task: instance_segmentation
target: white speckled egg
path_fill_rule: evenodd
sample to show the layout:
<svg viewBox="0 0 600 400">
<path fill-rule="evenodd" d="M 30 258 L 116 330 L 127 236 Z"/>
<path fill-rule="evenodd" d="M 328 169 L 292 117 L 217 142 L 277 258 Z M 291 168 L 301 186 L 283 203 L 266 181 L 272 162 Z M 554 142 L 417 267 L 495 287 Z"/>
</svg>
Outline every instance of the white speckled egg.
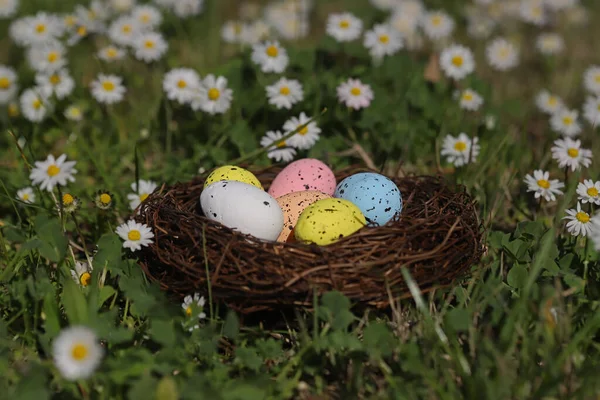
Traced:
<svg viewBox="0 0 600 400">
<path fill-rule="evenodd" d="M 316 159 L 306 158 L 292 162 L 287 166 L 275 177 L 268 191 L 273 197 L 277 198 L 289 193 L 310 190 L 315 190 L 329 195 L 333 195 L 336 185 L 336 180 L 333 171 L 325 164 L 321 161 Z"/>
<path fill-rule="evenodd" d="M 230 228 L 263 240 L 275 241 L 283 229 L 284 219 L 283 212 L 275 198 L 255 186 L 237 181 L 224 180 L 212 184 L 203 190 L 200 197 L 201 208 L 205 216 Z"/>
</svg>

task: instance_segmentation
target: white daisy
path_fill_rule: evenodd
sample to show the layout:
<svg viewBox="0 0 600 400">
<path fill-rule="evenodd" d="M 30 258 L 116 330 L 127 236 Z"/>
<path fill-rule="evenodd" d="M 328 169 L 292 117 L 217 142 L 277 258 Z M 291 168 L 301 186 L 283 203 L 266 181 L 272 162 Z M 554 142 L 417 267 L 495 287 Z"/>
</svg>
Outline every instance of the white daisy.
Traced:
<svg viewBox="0 0 600 400">
<path fill-rule="evenodd" d="M 244 43 L 253 44 L 263 41 L 272 36 L 272 27 L 265 22 L 261 19 L 256 19 L 248 25 L 248 33 L 243 40 Z"/>
<path fill-rule="evenodd" d="M 594 65 L 587 68 L 584 74 L 584 85 L 585 89 L 595 94 L 600 95 L 600 66 Z"/>
<path fill-rule="evenodd" d="M 447 76 L 456 80 L 461 80 L 474 71 L 475 67 L 475 62 L 471 50 L 466 47 L 459 45 L 452 45 L 443 50 L 440 56 L 440 65 L 442 69 Z"/>
<path fill-rule="evenodd" d="M 81 108 L 81 107 L 74 105 L 70 105 L 65 109 L 64 114 L 65 118 L 66 118 L 71 121 L 81 121 L 83 118 L 83 112 Z"/>
<path fill-rule="evenodd" d="M 182 18 L 188 18 L 199 15 L 203 11 L 204 0 L 178 0 L 173 2 L 173 12 L 177 17 Z"/>
<path fill-rule="evenodd" d="M 123 100 L 126 89 L 122 84 L 122 78 L 114 75 L 109 75 L 99 74 L 96 80 L 95 80 L 90 83 L 92 95 L 98 102 L 106 104 L 112 104 L 117 103 Z"/>
<path fill-rule="evenodd" d="M 131 184 L 131 188 L 134 192 L 127 195 L 129 202 L 130 207 L 132 210 L 136 209 L 141 202 L 145 201 L 150 194 L 157 188 L 157 183 L 153 182 L 154 181 L 139 180 L 139 191 L 136 182 Z"/>
<path fill-rule="evenodd" d="M 373 27 L 373 29 L 365 32 L 363 45 L 368 49 L 371 56 L 376 59 L 380 59 L 387 55 L 392 55 L 398 52 L 403 46 L 403 42 L 401 36 L 396 30 L 385 24 L 378 24 Z"/>
<path fill-rule="evenodd" d="M 544 9 L 544 5 L 542 0 L 521 0 L 519 14 L 522 20 L 528 23 L 538 26 L 544 25 L 547 21 L 547 17 L 546 13 Z"/>
<path fill-rule="evenodd" d="M 541 54 L 548 55 L 552 55 L 560 53 L 564 50 L 565 45 L 564 40 L 562 36 L 556 33 L 542 33 L 537 37 L 536 42 L 536 47 Z"/>
<path fill-rule="evenodd" d="M 278 109 L 286 108 L 287 109 L 291 109 L 293 105 L 303 100 L 304 96 L 302 85 L 296 80 L 289 80 L 283 77 L 272 85 L 266 87 L 266 92 L 269 104 L 273 105 Z"/>
<path fill-rule="evenodd" d="M 197 90 L 200 85 L 200 78 L 197 72 L 189 68 L 175 68 L 166 73 L 163 79 L 163 89 L 166 94 L 168 99 L 177 101 L 180 104 L 187 104 L 191 102 L 194 96 L 194 91 Z"/>
<path fill-rule="evenodd" d="M 260 145 L 263 147 L 269 149 L 267 154 L 268 158 L 273 159 L 277 162 L 289 162 L 293 160 L 296 154 L 296 150 L 288 145 L 289 144 L 285 141 L 280 140 L 284 135 L 279 131 L 269 131 L 261 138 Z"/>
<path fill-rule="evenodd" d="M 457 138 L 448 134 L 444 139 L 442 146 L 441 155 L 446 157 L 446 161 L 453 164 L 457 167 L 465 165 L 471 162 L 475 162 L 480 151 L 480 147 L 478 143 L 478 138 L 474 137 L 472 141 L 465 133 L 460 133 Z"/>
<path fill-rule="evenodd" d="M 534 195 L 536 199 L 542 197 L 547 201 L 556 201 L 556 195 L 561 195 L 564 193 L 560 189 L 564 187 L 565 184 L 556 179 L 549 179 L 549 172 L 541 170 L 535 170 L 532 175 L 527 174 L 524 181 L 527 185 L 527 192 L 535 192 Z"/>
<path fill-rule="evenodd" d="M 135 6 L 136 0 L 109 0 L 110 5 L 112 9 L 115 14 L 123 14 L 127 13 Z"/>
<path fill-rule="evenodd" d="M 562 99 L 556 95 L 552 94 L 546 90 L 541 90 L 536 97 L 536 104 L 539 109 L 544 113 L 552 115 L 564 107 L 564 103 Z"/>
<path fill-rule="evenodd" d="M 199 295 L 199 293 L 194 293 L 193 297 L 190 295 L 185 296 L 184 300 L 181 306 L 186 316 L 193 319 L 202 319 L 206 318 L 206 314 L 202 311 L 205 304 L 205 300 L 204 297 Z"/>
<path fill-rule="evenodd" d="M 20 104 L 22 112 L 26 119 L 32 122 L 40 122 L 45 119 L 51 107 L 49 96 L 50 94 L 46 89 L 34 87 L 25 90 L 20 97 Z"/>
<path fill-rule="evenodd" d="M 114 45 L 109 45 L 97 51 L 97 57 L 102 60 L 106 62 L 111 62 L 123 59 L 127 53 L 122 49 Z"/>
<path fill-rule="evenodd" d="M 134 50 L 134 54 L 137 59 L 148 63 L 159 60 L 168 50 L 168 45 L 167 43 L 161 34 L 154 32 L 146 32 L 137 36 L 133 41 L 132 46 Z"/>
<path fill-rule="evenodd" d="M 254 63 L 260 65 L 263 73 L 271 72 L 280 73 L 285 70 L 289 62 L 289 58 L 285 49 L 276 41 L 266 41 L 266 42 L 254 45 L 251 58 Z"/>
<path fill-rule="evenodd" d="M 224 113 L 230 108 L 233 96 L 233 90 L 227 87 L 228 82 L 226 78 L 221 76 L 217 77 L 209 73 L 202 81 L 192 100 L 191 106 L 194 111 L 201 110 L 210 114 L 220 114 Z"/>
<path fill-rule="evenodd" d="M 566 225 L 567 231 L 574 236 L 586 236 L 591 234 L 593 226 L 590 215 L 586 212 L 581 209 L 581 203 L 577 202 L 577 209 L 568 209 L 564 212 L 568 215 L 562 219 L 564 219 L 568 221 Z"/>
<path fill-rule="evenodd" d="M 54 72 L 48 73 L 39 73 L 35 75 L 36 84 L 40 87 L 54 94 L 59 100 L 65 98 L 71 94 L 75 87 L 75 82 L 66 69 L 61 69 Z"/>
<path fill-rule="evenodd" d="M 282 38 L 286 40 L 296 40 L 304 38 L 308 35 L 310 26 L 308 17 L 305 14 L 293 13 L 288 12 L 279 19 L 273 21 L 273 27 Z"/>
<path fill-rule="evenodd" d="M 569 110 L 565 108 L 561 108 L 552 115 L 550 121 L 551 128 L 555 131 L 563 135 L 571 137 L 579 135 L 581 131 L 581 126 L 578 121 L 578 112 L 575 110 Z"/>
<path fill-rule="evenodd" d="M 594 128 L 600 124 L 600 96 L 588 96 L 584 105 L 584 117 Z"/>
<path fill-rule="evenodd" d="M 584 182 L 580 182 L 577 187 L 576 191 L 578 195 L 578 199 L 584 204 L 589 203 L 600 205 L 600 181 L 584 180 Z"/>
<path fill-rule="evenodd" d="M 582 166 L 587 168 L 592 162 L 592 154 L 591 150 L 582 148 L 580 140 L 574 140 L 568 137 L 556 140 L 553 147 L 551 148 L 552 158 L 558 162 L 560 168 L 569 168 L 573 171 L 580 169 Z"/>
<path fill-rule="evenodd" d="M 515 46 L 504 38 L 497 38 L 488 45 L 486 49 L 486 57 L 489 64 L 494 68 L 501 71 L 505 71 L 513 68 L 517 66 L 519 61 L 518 52 Z"/>
<path fill-rule="evenodd" d="M 401 12 L 394 12 L 390 17 L 387 23 L 393 28 L 401 34 L 404 39 L 411 37 L 416 33 L 419 23 L 419 17 L 411 15 L 407 13 Z"/>
<path fill-rule="evenodd" d="M 339 102 L 346 105 L 348 107 L 356 110 L 368 107 L 375 96 L 369 84 L 363 84 L 359 79 L 348 79 L 348 80 L 340 84 L 336 89 Z"/>
<path fill-rule="evenodd" d="M 141 28 L 147 30 L 152 30 L 158 28 L 162 21 L 162 15 L 159 10 L 155 7 L 150 5 L 145 4 L 143 5 L 138 5 L 132 10 L 131 14 L 134 19 L 137 20 Z"/>
<path fill-rule="evenodd" d="M 74 268 L 70 270 L 71 276 L 74 281 L 78 284 L 83 287 L 88 287 L 91 283 L 91 274 L 93 271 L 93 266 L 87 262 L 82 262 L 76 261 Z"/>
<path fill-rule="evenodd" d="M 103 354 L 103 350 L 94 331 L 89 328 L 82 326 L 72 326 L 62 330 L 52 344 L 53 359 L 56 366 L 60 373 L 64 378 L 72 381 L 89 378 L 93 374 L 100 364 Z"/>
<path fill-rule="evenodd" d="M 137 20 L 130 16 L 125 15 L 119 17 L 111 23 L 108 29 L 108 35 L 111 41 L 118 45 L 123 46 L 132 45 L 136 36 L 141 32 L 141 27 Z"/>
<path fill-rule="evenodd" d="M 310 123 L 288 139 L 287 144 L 299 150 L 305 150 L 309 149 L 318 141 L 321 130 L 313 120 Z M 293 117 L 287 120 L 283 125 L 284 135 L 288 135 L 289 134 L 300 126 L 308 122 L 311 119 L 303 112 L 297 117 Z"/>
<path fill-rule="evenodd" d="M 7 104 L 14 98 L 18 91 L 17 75 L 13 69 L 9 67 L 4 65 L 0 65 L 0 105 Z"/>
<path fill-rule="evenodd" d="M 588 235 L 592 240 L 594 244 L 596 251 L 600 251 L 600 213 L 596 213 L 591 219 L 592 224 L 592 228 Z"/>
<path fill-rule="evenodd" d="M 388 11 L 392 9 L 398 4 L 400 3 L 400 0 L 369 0 L 372 5 L 379 9 L 384 11 Z"/>
<path fill-rule="evenodd" d="M 16 13 L 18 9 L 19 4 L 19 0 L 0 0 L 0 19 L 7 19 L 13 17 Z"/>
<path fill-rule="evenodd" d="M 468 16 L 467 25 L 467 33 L 472 37 L 476 39 L 485 39 L 489 37 L 492 33 L 497 24 L 495 20 L 485 13 L 483 13 L 470 16 Z"/>
<path fill-rule="evenodd" d="M 45 161 L 36 161 L 35 166 L 31 171 L 29 178 L 31 179 L 33 185 L 39 185 L 41 190 L 52 191 L 56 185 L 66 186 L 67 181 L 74 182 L 76 177 L 72 176 L 78 171 L 74 168 L 76 161 L 66 161 L 66 155 L 64 154 L 59 157 L 56 160 L 53 155 L 49 155 Z"/>
<path fill-rule="evenodd" d="M 247 38 L 251 30 L 249 25 L 244 22 L 236 20 L 228 20 L 222 25 L 221 30 L 221 37 L 225 42 L 234 44 L 243 43 L 247 43 L 246 36 Z"/>
<path fill-rule="evenodd" d="M 90 32 L 97 33 L 106 33 L 106 28 L 105 21 L 107 20 L 111 12 L 108 5 L 105 1 L 92 0 L 88 8 L 78 5 L 75 6 L 75 14 L 78 22 L 84 24 Z"/>
<path fill-rule="evenodd" d="M 145 224 L 139 223 L 133 220 L 130 220 L 117 227 L 116 232 L 124 241 L 123 248 L 128 248 L 132 251 L 142 250 L 140 249 L 149 245 L 154 237 L 151 228 Z"/>
<path fill-rule="evenodd" d="M 36 196 L 33 190 L 34 189 L 30 187 L 26 187 L 24 188 L 19 190 L 18 189 L 16 198 L 25 203 L 31 204 L 35 202 L 36 198 Z"/>
<path fill-rule="evenodd" d="M 461 108 L 472 111 L 476 111 L 480 108 L 484 101 L 482 97 L 478 93 L 471 89 L 465 89 L 460 95 L 460 101 L 459 103 Z"/>
<path fill-rule="evenodd" d="M 363 21 L 352 14 L 347 12 L 339 13 L 329 14 L 326 25 L 326 30 L 327 34 L 339 42 L 346 42 L 355 40 L 360 37 L 363 27 Z"/>
<path fill-rule="evenodd" d="M 27 52 L 27 57 L 30 67 L 36 71 L 41 72 L 53 72 L 62 68 L 67 64 L 66 51 L 64 45 L 57 41 L 47 42 L 47 43 L 30 47 Z"/>
<path fill-rule="evenodd" d="M 404 14 L 413 18 L 418 21 L 425 11 L 425 6 L 421 0 L 401 0 L 394 8 L 393 13 L 398 14 Z"/>
<path fill-rule="evenodd" d="M 55 15 L 44 12 L 38 12 L 36 15 L 23 18 L 24 23 L 21 28 L 22 29 L 23 41 L 27 46 L 39 45 L 54 41 L 62 35 L 63 31 L 63 26 L 59 18 Z"/>
<path fill-rule="evenodd" d="M 554 11 L 558 11 L 563 10 L 577 6 L 579 2 L 579 0 L 545 0 L 545 5 Z"/>
<path fill-rule="evenodd" d="M 425 34 L 429 39 L 434 40 L 442 39 L 450 36 L 454 29 L 455 25 L 454 20 L 445 12 L 440 10 L 428 11 L 422 15 L 420 23 Z"/>
</svg>

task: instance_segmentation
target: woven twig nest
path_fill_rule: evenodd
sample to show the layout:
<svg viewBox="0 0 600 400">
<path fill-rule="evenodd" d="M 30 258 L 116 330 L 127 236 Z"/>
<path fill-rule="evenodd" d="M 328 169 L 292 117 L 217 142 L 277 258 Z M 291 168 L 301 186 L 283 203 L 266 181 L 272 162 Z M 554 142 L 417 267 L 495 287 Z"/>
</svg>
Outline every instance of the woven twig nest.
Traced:
<svg viewBox="0 0 600 400">
<path fill-rule="evenodd" d="M 356 233 L 328 246 L 265 242 L 232 230 L 203 216 L 199 201 L 206 175 L 193 180 L 157 190 L 146 199 L 135 219 L 153 228 L 155 241 L 141 252 L 140 265 L 149 278 L 159 283 L 163 289 L 181 296 L 196 292 L 207 293 L 209 278 L 213 298 L 240 312 L 244 313 L 287 306 L 311 306 L 315 292 L 338 290 L 353 300 L 378 307 L 388 306 L 390 300 L 410 296 L 400 268 L 406 267 L 423 292 L 450 284 L 453 280 L 479 261 L 482 253 L 481 228 L 474 202 L 461 186 L 453 190 L 439 178 L 429 176 L 392 178 L 401 190 L 404 204 L 401 218 L 381 227 L 365 227 Z M 272 167 L 255 173 L 266 189 L 281 167 Z M 345 177 L 366 169 L 347 169 L 336 174 L 338 182 Z"/>
</svg>

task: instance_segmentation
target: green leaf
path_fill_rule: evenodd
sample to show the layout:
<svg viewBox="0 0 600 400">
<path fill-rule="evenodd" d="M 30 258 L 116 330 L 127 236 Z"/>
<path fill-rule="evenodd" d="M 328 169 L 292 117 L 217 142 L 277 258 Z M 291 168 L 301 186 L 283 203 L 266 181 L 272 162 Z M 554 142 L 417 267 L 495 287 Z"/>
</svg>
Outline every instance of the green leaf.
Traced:
<svg viewBox="0 0 600 400">
<path fill-rule="evenodd" d="M 276 341 L 272 338 L 266 339 L 260 339 L 256 341 L 255 345 L 258 350 L 258 353 L 265 359 L 276 359 L 282 356 L 283 352 L 281 344 L 279 341 Z"/>
<path fill-rule="evenodd" d="M 39 215 L 36 218 L 34 223 L 37 235 L 42 244 L 38 248 L 38 250 L 42 256 L 53 262 L 58 262 L 62 260 L 66 253 L 68 242 L 62 231 L 60 223 L 57 219 L 49 219 L 43 215 Z"/>
<path fill-rule="evenodd" d="M 27 374 L 20 379 L 11 398 L 23 400 L 39 400 L 50 399 L 50 393 L 47 387 L 48 387 L 46 374 L 42 368 L 34 364 Z"/>
<path fill-rule="evenodd" d="M 45 296 L 43 302 L 43 310 L 45 317 L 44 327 L 47 333 L 52 337 L 56 336 L 60 330 L 60 319 L 59 314 L 58 303 L 54 293 L 49 292 Z"/>
<path fill-rule="evenodd" d="M 12 226 L 7 226 L 3 228 L 2 229 L 2 233 L 8 241 L 10 241 L 16 243 L 23 243 L 27 239 L 25 233 L 20 229 L 16 227 Z"/>
<path fill-rule="evenodd" d="M 176 381 L 170 376 L 164 376 L 159 382 L 156 389 L 156 397 L 155 395 L 156 400 L 177 400 L 179 397 L 177 385 Z"/>
<path fill-rule="evenodd" d="M 95 269 L 103 269 L 105 266 L 109 271 L 118 273 L 121 272 L 121 254 L 122 242 L 116 233 L 107 233 L 102 236 L 97 243 L 98 251 L 94 257 L 94 265 Z"/>
<path fill-rule="evenodd" d="M 327 308 L 330 312 L 334 314 L 344 311 L 348 311 L 351 305 L 350 300 L 340 292 L 336 291 L 332 291 L 324 294 L 321 299 L 321 303 L 323 307 Z"/>
<path fill-rule="evenodd" d="M 235 362 L 240 365 L 256 372 L 260 369 L 263 364 L 263 359 L 259 356 L 254 348 L 238 347 L 235 351 Z"/>
<path fill-rule="evenodd" d="M 232 311 L 228 311 L 225 320 L 223 327 L 223 334 L 224 336 L 234 340 L 236 339 L 239 333 L 239 326 L 240 328 L 239 320 L 236 314 Z"/>
<path fill-rule="evenodd" d="M 78 285 L 69 278 L 66 278 L 63 284 L 62 302 L 70 324 L 83 324 L 88 321 L 87 306 L 86 299 Z"/>
<path fill-rule="evenodd" d="M 150 334 L 152 339 L 166 347 L 171 347 L 175 345 L 176 339 L 175 331 L 173 325 L 173 321 L 157 320 L 152 320 L 151 325 Z"/>
<path fill-rule="evenodd" d="M 467 309 L 461 308 L 454 308 L 449 311 L 445 316 L 445 322 L 456 331 L 466 331 L 471 326 L 472 320 L 471 315 Z"/>
<path fill-rule="evenodd" d="M 112 286 L 106 285 L 99 290 L 98 298 L 97 307 L 99 310 L 105 302 L 110 298 L 114 296 L 117 292 L 116 291 Z"/>
<path fill-rule="evenodd" d="M 157 380 L 149 374 L 144 374 L 141 378 L 133 382 L 128 392 L 128 399 L 152 399 L 155 395 L 155 390 L 157 386 Z"/>
<path fill-rule="evenodd" d="M 395 340 L 389 328 L 383 323 L 370 323 L 364 330 L 363 335 L 363 339 L 366 350 L 371 356 L 387 356 L 391 354 L 395 346 Z"/>
<path fill-rule="evenodd" d="M 523 288 L 525 286 L 528 276 L 528 271 L 524 266 L 519 264 L 515 264 L 508 273 L 507 278 L 507 282 L 511 287 L 519 289 Z"/>
</svg>

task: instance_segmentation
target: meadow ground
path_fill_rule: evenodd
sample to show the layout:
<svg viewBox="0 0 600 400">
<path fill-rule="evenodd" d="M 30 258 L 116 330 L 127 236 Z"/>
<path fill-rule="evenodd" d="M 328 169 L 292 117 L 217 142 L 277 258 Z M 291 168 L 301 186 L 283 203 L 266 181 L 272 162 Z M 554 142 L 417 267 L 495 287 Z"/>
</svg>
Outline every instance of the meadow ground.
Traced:
<svg viewBox="0 0 600 400">
<path fill-rule="evenodd" d="M 0 0 L 0 398 L 189 399 L 379 398 L 416 399 L 600 399 L 599 363 L 600 223 L 593 208 L 600 203 L 596 137 L 600 118 L 599 3 L 594 0 L 387 0 L 278 1 L 172 0 L 98 0 L 88 3 L 66 0 Z M 124 247 L 115 231 L 155 186 L 187 181 L 204 171 L 243 158 L 257 166 L 272 165 L 276 157 L 319 158 L 335 169 L 360 162 L 388 173 L 442 175 L 450 182 L 462 184 L 477 202 L 487 248 L 483 259 L 453 286 L 424 294 L 412 283 L 412 298 L 392 303 L 387 311 L 364 309 L 334 291 L 315 302 L 315 310 L 243 319 L 210 300 L 202 287 L 203 301 L 191 298 L 182 307 L 146 280 L 136 262 L 136 252 Z M 304 93 L 288 108 L 269 103 L 264 89 L 282 77 L 297 80 Z M 326 27 L 331 14 L 352 12 L 364 25 L 348 42 L 339 41 Z M 265 71 L 265 56 L 256 60 L 250 54 L 267 38 L 278 40 L 289 56 L 277 72 Z M 373 89 L 360 110 L 343 105 L 335 90 L 351 77 Z M 314 119 L 309 136 L 282 125 L 302 112 Z M 283 147 L 272 147 L 279 139 L 260 142 L 269 130 L 293 134 Z M 333 25 L 339 39 L 356 20 L 344 16 Z M 364 33 L 385 22 L 374 37 L 374 50 L 365 48 Z M 78 172 L 69 175 L 70 165 L 46 157 L 64 154 Z M 171 80 L 166 84 L 165 75 L 175 68 L 190 68 Z M 206 78 L 210 73 L 228 79 L 225 86 Z M 232 89 L 232 102 L 226 100 L 226 87 Z M 564 138 L 564 149 L 552 150 Z M 141 239 L 128 236 L 133 247 Z"/>
</svg>

